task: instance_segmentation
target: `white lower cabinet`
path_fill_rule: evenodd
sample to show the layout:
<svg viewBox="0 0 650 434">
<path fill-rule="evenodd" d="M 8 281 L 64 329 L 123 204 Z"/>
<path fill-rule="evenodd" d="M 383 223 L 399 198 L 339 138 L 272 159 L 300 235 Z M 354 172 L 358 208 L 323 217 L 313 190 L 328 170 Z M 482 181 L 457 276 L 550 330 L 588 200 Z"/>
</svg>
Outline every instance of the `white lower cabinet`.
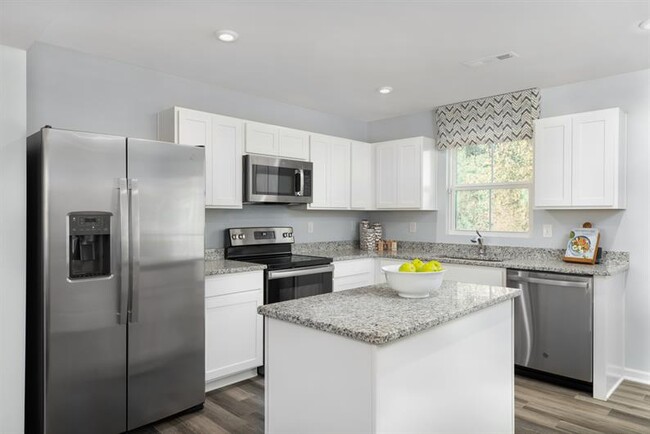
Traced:
<svg viewBox="0 0 650 434">
<path fill-rule="evenodd" d="M 333 292 L 349 289 L 371 285 L 375 283 L 375 270 L 374 259 L 370 258 L 339 261 L 334 262 Z"/>
<path fill-rule="evenodd" d="M 454 264 L 442 263 L 443 267 L 446 271 L 444 276 L 444 280 L 450 280 L 463 282 L 497 286 L 505 286 L 506 278 L 506 269 L 493 267 L 470 265 Z"/>
<path fill-rule="evenodd" d="M 234 382 L 241 380 L 235 375 L 248 371 L 254 376 L 254 369 L 263 364 L 263 319 L 257 312 L 257 307 L 263 304 L 263 271 L 206 277 L 205 326 L 205 359 L 207 388 L 210 389 L 228 384 L 227 378 L 235 376 Z M 210 387 L 210 383 L 216 383 L 216 386 Z"/>
</svg>

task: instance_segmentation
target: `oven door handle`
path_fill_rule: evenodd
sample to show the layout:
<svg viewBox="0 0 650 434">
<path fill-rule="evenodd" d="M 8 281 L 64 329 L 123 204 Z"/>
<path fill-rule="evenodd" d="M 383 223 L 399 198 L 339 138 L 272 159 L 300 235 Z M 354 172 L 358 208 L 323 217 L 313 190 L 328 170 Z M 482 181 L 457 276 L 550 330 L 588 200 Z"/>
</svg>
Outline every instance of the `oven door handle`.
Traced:
<svg viewBox="0 0 650 434">
<path fill-rule="evenodd" d="M 293 277 L 305 276 L 310 275 L 326 273 L 334 271 L 334 265 L 330 264 L 326 266 L 308 267 L 288 270 L 268 271 L 268 280 L 272 280 Z"/>
</svg>

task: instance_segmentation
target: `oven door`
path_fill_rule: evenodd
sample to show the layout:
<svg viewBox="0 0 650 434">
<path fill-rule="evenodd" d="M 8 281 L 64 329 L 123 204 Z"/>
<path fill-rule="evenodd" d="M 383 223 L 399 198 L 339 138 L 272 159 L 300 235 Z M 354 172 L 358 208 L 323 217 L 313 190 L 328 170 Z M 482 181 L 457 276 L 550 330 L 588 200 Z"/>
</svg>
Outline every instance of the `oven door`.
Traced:
<svg viewBox="0 0 650 434">
<path fill-rule="evenodd" d="M 245 155 L 244 160 L 245 186 L 244 201 L 248 203 L 312 203 L 312 170 L 313 166 L 311 162 L 299 161 L 252 155 Z"/>
<path fill-rule="evenodd" d="M 267 272 L 267 283 L 264 296 L 264 303 L 267 304 L 290 300 L 332 292 L 333 286 L 333 275 L 334 265 L 330 265 L 312 267 L 298 268 L 283 270 L 273 270 Z"/>
</svg>

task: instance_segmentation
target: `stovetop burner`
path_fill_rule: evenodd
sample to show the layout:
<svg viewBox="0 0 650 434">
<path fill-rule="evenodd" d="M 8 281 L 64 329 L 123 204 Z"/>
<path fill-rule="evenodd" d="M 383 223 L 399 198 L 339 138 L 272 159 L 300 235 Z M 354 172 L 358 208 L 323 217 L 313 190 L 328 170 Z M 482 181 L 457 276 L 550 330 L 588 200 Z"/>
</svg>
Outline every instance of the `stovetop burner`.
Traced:
<svg viewBox="0 0 650 434">
<path fill-rule="evenodd" d="M 227 259 L 263 264 L 270 270 L 286 269 L 324 265 L 332 263 L 333 258 L 292 254 L 290 245 L 294 243 L 293 228 L 289 227 L 253 227 L 251 228 L 232 228 L 225 231 L 226 244 L 225 255 Z"/>
</svg>

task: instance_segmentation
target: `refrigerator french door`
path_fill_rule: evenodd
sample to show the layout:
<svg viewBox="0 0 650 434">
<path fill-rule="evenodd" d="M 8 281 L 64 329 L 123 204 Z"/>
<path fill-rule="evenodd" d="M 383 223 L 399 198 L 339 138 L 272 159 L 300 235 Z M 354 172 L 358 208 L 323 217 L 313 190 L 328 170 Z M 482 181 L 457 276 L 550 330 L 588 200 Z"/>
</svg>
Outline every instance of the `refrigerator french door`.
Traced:
<svg viewBox="0 0 650 434">
<path fill-rule="evenodd" d="M 28 218 L 26 428 L 28 432 L 65 433 L 114 433 L 123 432 L 202 404 L 204 400 L 204 241 L 204 150 L 199 148 L 113 136 L 45 128 L 28 138 L 27 197 Z"/>
</svg>

